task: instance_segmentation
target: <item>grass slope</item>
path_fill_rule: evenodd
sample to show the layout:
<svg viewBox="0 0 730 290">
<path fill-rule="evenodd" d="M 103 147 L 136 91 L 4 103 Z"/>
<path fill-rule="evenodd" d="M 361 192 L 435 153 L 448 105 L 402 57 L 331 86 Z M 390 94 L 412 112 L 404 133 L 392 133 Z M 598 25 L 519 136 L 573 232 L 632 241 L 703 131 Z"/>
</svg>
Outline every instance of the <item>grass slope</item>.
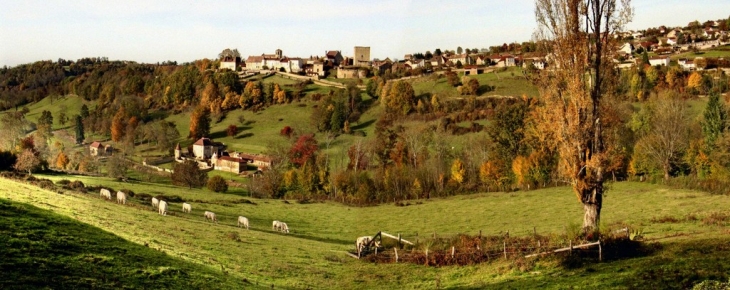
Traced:
<svg viewBox="0 0 730 290">
<path fill-rule="evenodd" d="M 130 242 L 103 230 L 37 207 L 0 198 L 0 241 L 0 276 L 0 288 L 7 289 L 49 288 L 64 289 L 95 288 L 152 288 L 165 289 L 234 287 L 236 282 L 211 268 L 191 263 L 167 255 L 162 252 Z"/>
<path fill-rule="evenodd" d="M 333 203 L 297 204 L 274 200 L 249 199 L 256 204 L 244 203 L 238 194 L 216 194 L 209 191 L 143 183 L 119 183 L 106 179 L 50 177 L 79 179 L 88 184 L 104 184 L 116 189 L 129 188 L 138 193 L 177 195 L 193 204 L 193 214 L 181 214 L 179 203 L 171 203 L 171 216 L 158 216 L 148 205 L 135 202 L 123 206 L 100 200 L 96 194 L 56 194 L 0 179 L 0 197 L 37 205 L 115 233 L 125 239 L 140 244 L 146 243 L 171 255 L 216 269 L 222 268 L 232 276 L 264 285 L 297 288 L 435 288 L 440 287 L 477 288 L 562 288 L 570 286 L 585 288 L 604 286 L 611 288 L 686 287 L 700 279 L 726 277 L 730 264 L 729 232 L 723 224 L 703 225 L 701 219 L 714 213 L 727 213 L 728 197 L 683 190 L 671 190 L 658 186 L 639 183 L 616 183 L 605 200 L 603 224 L 629 223 L 643 228 L 647 239 L 661 242 L 662 250 L 651 256 L 591 265 L 586 268 L 564 268 L 549 260 L 537 261 L 529 272 L 520 271 L 511 262 L 499 261 L 485 265 L 435 268 L 402 264 L 379 265 L 360 262 L 345 256 L 342 251 L 350 250 L 355 237 L 383 230 L 393 234 L 400 233 L 410 240 L 421 239 L 435 232 L 440 235 L 483 232 L 491 235 L 508 229 L 512 235 L 524 235 L 536 228 L 539 233 L 561 232 L 570 225 L 581 221 L 581 207 L 566 187 L 508 194 L 488 193 L 425 201 L 421 204 L 402 207 L 390 205 L 362 208 L 347 207 Z M 269 231 L 273 219 L 287 221 L 292 231 L 289 236 Z M 251 219 L 252 229 L 248 231 L 235 228 L 235 219 L 239 214 Z M 213 226 L 203 220 L 202 213 L 206 210 L 216 211 L 221 223 Z M 679 222 L 659 223 L 654 221 L 668 216 L 675 217 Z M 683 219 L 690 214 L 698 216 L 700 220 Z M 702 271 L 695 271 L 693 267 L 701 267 Z"/>
</svg>

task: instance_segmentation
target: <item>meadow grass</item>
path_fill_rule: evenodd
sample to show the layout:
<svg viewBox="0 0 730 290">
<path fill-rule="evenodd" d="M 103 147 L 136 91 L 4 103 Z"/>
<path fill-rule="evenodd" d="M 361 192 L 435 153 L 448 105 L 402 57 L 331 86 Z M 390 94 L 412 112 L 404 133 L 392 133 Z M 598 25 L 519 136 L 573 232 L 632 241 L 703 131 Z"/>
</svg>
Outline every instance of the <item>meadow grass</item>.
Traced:
<svg viewBox="0 0 730 290">
<path fill-rule="evenodd" d="M 49 288 L 55 289 L 104 288 L 157 288 L 161 289 L 202 288 L 234 288 L 244 283 L 229 276 L 220 274 L 220 270 L 167 255 L 164 251 L 160 251 L 131 242 L 104 230 L 78 221 L 71 217 L 62 215 L 27 204 L 0 198 L 0 249 L 0 269 L 0 288 L 7 289 Z M 34 190 L 20 187 L 12 190 Z"/>
<path fill-rule="evenodd" d="M 132 242 L 160 249 L 171 256 L 214 269 L 223 269 L 236 279 L 287 288 L 322 288 L 341 289 L 357 287 L 412 288 L 551 288 L 578 287 L 641 288 L 657 286 L 661 288 L 684 287 L 702 279 L 727 277 L 726 269 L 730 269 L 730 247 L 726 247 L 729 232 L 724 224 L 704 224 L 702 219 L 715 213 L 727 213 L 728 197 L 687 190 L 676 190 L 650 184 L 626 182 L 613 184 L 604 201 L 602 225 L 625 224 L 642 229 L 647 240 L 659 242 L 660 250 L 653 255 L 574 268 L 563 266 L 551 259 L 532 261 L 528 271 L 522 270 L 512 262 L 502 260 L 487 264 L 459 267 L 453 266 L 437 268 L 408 264 L 370 264 L 347 257 L 343 252 L 352 249 L 356 237 L 383 231 L 393 234 L 401 233 L 406 240 L 422 240 L 435 233 L 441 237 L 462 233 L 477 234 L 480 230 L 486 235 L 509 231 L 511 235 L 529 235 L 535 230 L 540 234 L 562 233 L 572 224 L 579 224 L 582 219 L 582 207 L 568 188 L 562 187 L 511 193 L 485 193 L 409 202 L 410 206 L 400 207 L 390 204 L 371 207 L 349 207 L 333 202 L 301 204 L 290 201 L 247 198 L 245 193 L 217 194 L 204 189 L 188 189 L 170 185 L 139 182 L 125 183 L 105 178 L 37 175 L 54 180 L 77 179 L 88 185 L 102 185 L 156 195 L 177 195 L 193 205 L 193 214 L 181 213 L 179 203 L 171 203 L 169 216 L 159 216 L 149 205 L 133 198 L 126 207 L 98 199 L 98 193 L 83 194 L 71 193 L 57 194 L 12 181 L 0 180 L 0 198 L 31 204 L 103 229 Z M 271 220 L 288 222 L 292 234 L 285 235 L 271 232 Z M 247 231 L 234 227 L 237 215 L 249 217 L 252 228 Z M 206 209 L 217 213 L 221 223 L 213 225 L 204 221 L 202 214 Z M 702 273 L 693 272 L 697 266 L 705 267 Z M 658 274 L 667 275 L 675 280 L 664 279 Z M 667 223 L 667 217 L 673 217 L 675 221 Z"/>
</svg>

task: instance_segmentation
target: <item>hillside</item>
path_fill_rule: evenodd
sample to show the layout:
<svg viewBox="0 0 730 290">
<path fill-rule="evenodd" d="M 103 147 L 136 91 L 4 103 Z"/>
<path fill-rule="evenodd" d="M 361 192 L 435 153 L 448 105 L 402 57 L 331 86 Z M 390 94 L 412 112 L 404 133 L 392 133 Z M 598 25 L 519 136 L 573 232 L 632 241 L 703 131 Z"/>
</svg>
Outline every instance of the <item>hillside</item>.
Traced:
<svg viewBox="0 0 730 290">
<path fill-rule="evenodd" d="M 0 262 L 0 288 L 9 289 L 47 288 L 62 289 L 97 288 L 164 288 L 177 289 L 189 287 L 198 288 L 234 288 L 241 283 L 229 276 L 221 275 L 215 268 L 189 262 L 177 257 L 172 257 L 161 251 L 128 241 L 102 229 L 78 221 L 72 218 L 27 204 L 11 201 L 13 197 L 5 195 L 0 200 L 0 237 L 0 254 L 3 258 Z M 32 190 L 16 184 L 3 184 L 11 186 L 7 190 Z"/>
<path fill-rule="evenodd" d="M 526 235 L 535 230 L 544 234 L 564 232 L 580 221 L 581 207 L 567 187 L 515 193 L 487 193 L 416 202 L 404 207 L 389 205 L 360 208 L 348 207 L 333 203 L 300 204 L 278 200 L 253 199 L 234 194 L 215 194 L 205 190 L 181 190 L 177 187 L 144 183 L 120 183 L 102 178 L 47 176 L 52 179 L 79 179 L 88 185 L 103 184 L 117 189 L 126 188 L 141 193 L 179 197 L 193 204 L 193 214 L 181 214 L 179 202 L 172 202 L 170 216 L 162 217 L 135 198 L 126 207 L 99 199 L 97 193 L 81 194 L 72 193 L 56 194 L 4 179 L 0 179 L 0 198 L 31 204 L 103 229 L 139 245 L 146 243 L 152 248 L 158 248 L 172 257 L 226 271 L 235 280 L 246 279 L 250 282 L 287 288 L 350 288 L 356 285 L 367 288 L 432 288 L 436 287 L 483 288 L 562 288 L 568 286 L 593 287 L 682 288 L 704 279 L 727 279 L 726 269 L 730 269 L 730 248 L 719 246 L 727 242 L 727 197 L 686 190 L 670 190 L 660 186 L 638 183 L 615 183 L 604 203 L 603 225 L 625 223 L 644 230 L 648 243 L 658 243 L 659 251 L 653 255 L 574 268 L 564 268 L 551 259 L 535 261 L 525 273 L 510 262 L 501 261 L 475 266 L 437 268 L 408 264 L 372 264 L 347 257 L 342 251 L 352 250 L 355 237 L 380 231 L 403 234 L 407 239 L 426 238 L 432 234 L 449 235 L 482 231 L 486 234 L 495 234 L 508 230 L 514 235 Z M 273 219 L 287 221 L 292 232 L 287 236 L 271 232 L 270 226 Z M 253 228 L 248 231 L 234 227 L 237 215 L 248 216 Z M 216 212 L 220 220 L 218 225 L 207 224 L 201 215 L 206 209 Z M 701 254 L 710 249 L 714 252 L 712 256 Z M 714 215 L 717 223 L 705 222 Z M 696 267 L 707 270 L 698 273 Z"/>
</svg>

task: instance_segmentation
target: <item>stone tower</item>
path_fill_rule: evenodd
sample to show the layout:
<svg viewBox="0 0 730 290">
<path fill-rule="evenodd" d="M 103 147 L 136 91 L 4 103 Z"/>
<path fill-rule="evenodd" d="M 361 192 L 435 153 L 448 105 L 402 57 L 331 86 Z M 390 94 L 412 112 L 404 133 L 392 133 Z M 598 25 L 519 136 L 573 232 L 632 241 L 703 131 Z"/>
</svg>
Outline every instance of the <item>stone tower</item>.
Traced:
<svg viewBox="0 0 730 290">
<path fill-rule="evenodd" d="M 275 52 L 275 56 L 276 55 L 278 59 L 282 59 L 283 57 L 283 53 L 281 49 L 277 49 Z"/>
<path fill-rule="evenodd" d="M 370 59 L 370 47 L 366 47 L 356 46 L 354 48 L 354 56 L 353 65 L 356 66 L 361 66 L 365 67 L 369 65 Z"/>
</svg>

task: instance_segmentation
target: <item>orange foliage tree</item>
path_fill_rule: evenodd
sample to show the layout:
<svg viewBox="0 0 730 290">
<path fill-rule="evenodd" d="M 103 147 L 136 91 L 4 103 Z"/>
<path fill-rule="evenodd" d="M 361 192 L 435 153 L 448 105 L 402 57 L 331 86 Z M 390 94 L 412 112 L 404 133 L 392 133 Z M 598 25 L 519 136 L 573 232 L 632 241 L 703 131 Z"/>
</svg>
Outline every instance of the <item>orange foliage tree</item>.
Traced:
<svg viewBox="0 0 730 290">
<path fill-rule="evenodd" d="M 603 106 L 612 105 L 601 101 L 605 98 L 610 97 L 616 84 L 615 65 L 612 59 L 619 46 L 611 35 L 622 29 L 624 24 L 631 20 L 633 14 L 629 0 L 536 0 L 536 16 L 539 28 L 537 36 L 551 46 L 552 57 L 549 64 L 552 70 L 544 73 L 538 84 L 543 103 L 540 118 L 557 149 L 560 163 L 559 172 L 569 179 L 577 198 L 583 205 L 584 211 L 583 228 L 586 233 L 598 231 L 604 192 L 604 173 L 607 160 L 602 116 Z"/>
</svg>

